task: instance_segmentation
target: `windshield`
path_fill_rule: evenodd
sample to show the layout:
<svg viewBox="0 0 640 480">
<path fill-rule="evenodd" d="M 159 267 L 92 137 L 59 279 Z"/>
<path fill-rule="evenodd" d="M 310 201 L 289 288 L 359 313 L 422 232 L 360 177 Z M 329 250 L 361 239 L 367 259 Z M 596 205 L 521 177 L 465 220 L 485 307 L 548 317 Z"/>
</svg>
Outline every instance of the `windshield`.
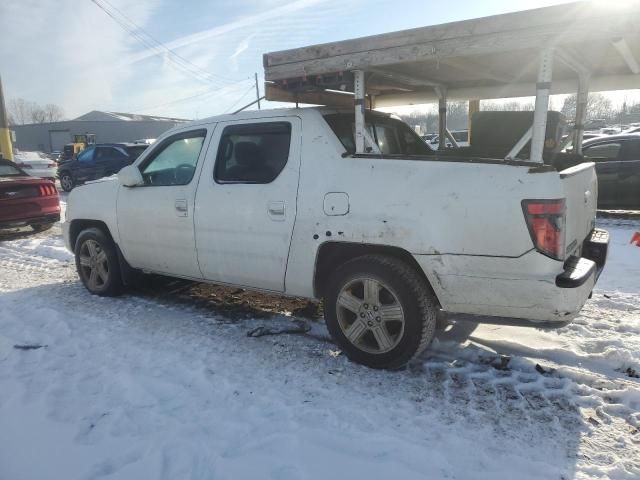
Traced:
<svg viewBox="0 0 640 480">
<path fill-rule="evenodd" d="M 9 163 L 4 163 L 0 163 L 0 177 L 22 176 L 26 174 L 19 169 L 19 168 Z"/>
<path fill-rule="evenodd" d="M 367 129 L 372 137 L 376 142 L 383 155 L 398 155 L 402 156 L 419 155 L 432 155 L 433 151 L 410 127 L 403 122 L 393 118 L 370 114 L 366 114 L 365 118 Z M 325 119 L 344 147 L 349 154 L 355 153 L 354 132 L 355 128 L 354 115 L 343 113 L 325 115 Z"/>
</svg>

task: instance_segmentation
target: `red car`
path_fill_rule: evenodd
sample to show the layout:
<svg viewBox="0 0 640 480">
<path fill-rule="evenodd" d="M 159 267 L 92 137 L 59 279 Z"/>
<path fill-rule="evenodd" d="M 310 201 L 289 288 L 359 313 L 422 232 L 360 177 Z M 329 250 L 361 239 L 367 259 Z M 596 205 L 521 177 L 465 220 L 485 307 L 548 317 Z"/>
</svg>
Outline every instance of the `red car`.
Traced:
<svg viewBox="0 0 640 480">
<path fill-rule="evenodd" d="M 60 206 L 58 194 L 54 183 L 49 180 L 31 177 L 18 167 L 12 161 L 0 160 L 0 229 L 30 226 L 36 231 L 43 231 L 52 227 L 54 223 L 60 221 Z"/>
</svg>

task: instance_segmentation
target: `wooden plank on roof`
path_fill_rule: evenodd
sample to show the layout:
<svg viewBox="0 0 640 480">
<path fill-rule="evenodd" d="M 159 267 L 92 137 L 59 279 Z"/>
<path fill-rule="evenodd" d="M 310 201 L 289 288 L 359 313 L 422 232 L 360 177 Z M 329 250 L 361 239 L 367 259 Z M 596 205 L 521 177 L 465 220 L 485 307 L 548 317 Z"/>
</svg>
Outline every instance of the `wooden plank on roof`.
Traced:
<svg viewBox="0 0 640 480">
<path fill-rule="evenodd" d="M 640 22 L 640 7 L 621 10 L 614 8 L 594 8 L 590 2 L 579 2 L 570 4 L 409 30 L 265 54 L 265 78 L 270 81 L 360 69 L 387 68 L 408 63 L 430 63 L 445 62 L 450 58 L 458 58 L 462 61 L 475 60 L 480 63 L 485 78 L 499 82 L 503 79 L 492 78 L 491 69 L 497 67 L 505 67 L 500 58 L 500 53 L 529 50 L 536 52 L 543 46 L 578 46 L 587 50 L 609 44 L 613 39 L 628 35 L 637 39 Z M 518 65 L 509 63 L 505 66 L 517 71 Z M 537 52 L 531 58 L 537 58 Z"/>
</svg>

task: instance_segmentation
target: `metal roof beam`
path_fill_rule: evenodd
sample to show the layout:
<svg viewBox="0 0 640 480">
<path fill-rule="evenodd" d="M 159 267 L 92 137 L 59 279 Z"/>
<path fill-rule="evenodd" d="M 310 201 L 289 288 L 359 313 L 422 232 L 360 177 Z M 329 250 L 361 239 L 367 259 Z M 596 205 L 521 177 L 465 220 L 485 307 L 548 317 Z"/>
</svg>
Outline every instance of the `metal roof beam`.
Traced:
<svg viewBox="0 0 640 480">
<path fill-rule="evenodd" d="M 433 81 L 426 78 L 419 78 L 404 74 L 392 72 L 381 68 L 368 68 L 367 71 L 386 78 L 392 79 L 410 86 L 433 86 L 433 87 L 443 85 L 439 82 Z"/>
<path fill-rule="evenodd" d="M 589 75 L 591 72 L 591 68 L 588 63 L 580 54 L 576 52 L 571 49 L 561 48 L 555 49 L 555 56 L 563 63 L 574 71 L 580 75 Z"/>
<path fill-rule="evenodd" d="M 627 42 L 623 37 L 612 42 L 613 45 L 622 58 L 623 58 L 631 72 L 634 74 L 640 74 L 640 65 L 637 59 L 631 50 Z"/>
</svg>

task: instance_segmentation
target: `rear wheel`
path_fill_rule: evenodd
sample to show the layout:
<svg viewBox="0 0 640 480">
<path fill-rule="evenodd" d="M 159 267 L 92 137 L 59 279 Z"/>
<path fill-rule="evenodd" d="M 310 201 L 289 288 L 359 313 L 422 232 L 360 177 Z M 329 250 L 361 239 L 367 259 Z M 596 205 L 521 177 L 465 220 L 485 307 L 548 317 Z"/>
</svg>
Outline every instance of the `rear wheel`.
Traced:
<svg viewBox="0 0 640 480">
<path fill-rule="evenodd" d="M 436 324 L 437 302 L 426 281 L 410 266 L 397 258 L 381 255 L 368 255 L 351 260 L 339 267 L 331 277 L 325 300 L 325 315 L 328 329 L 336 342 L 350 359 L 373 368 L 395 369 L 403 366 L 416 357 L 426 348 L 433 338 Z"/>
<path fill-rule="evenodd" d="M 75 251 L 76 266 L 80 279 L 84 285 L 91 293 L 102 296 L 115 296 L 121 293 L 122 287 L 122 282 L 117 254 L 112 240 L 101 230 L 97 228 L 90 228 L 81 232 L 76 242 Z"/>
<path fill-rule="evenodd" d="M 61 186 L 64 191 L 69 192 L 73 189 L 74 185 L 74 181 L 70 173 L 68 172 L 63 172 L 60 176 L 60 182 Z"/>
</svg>

